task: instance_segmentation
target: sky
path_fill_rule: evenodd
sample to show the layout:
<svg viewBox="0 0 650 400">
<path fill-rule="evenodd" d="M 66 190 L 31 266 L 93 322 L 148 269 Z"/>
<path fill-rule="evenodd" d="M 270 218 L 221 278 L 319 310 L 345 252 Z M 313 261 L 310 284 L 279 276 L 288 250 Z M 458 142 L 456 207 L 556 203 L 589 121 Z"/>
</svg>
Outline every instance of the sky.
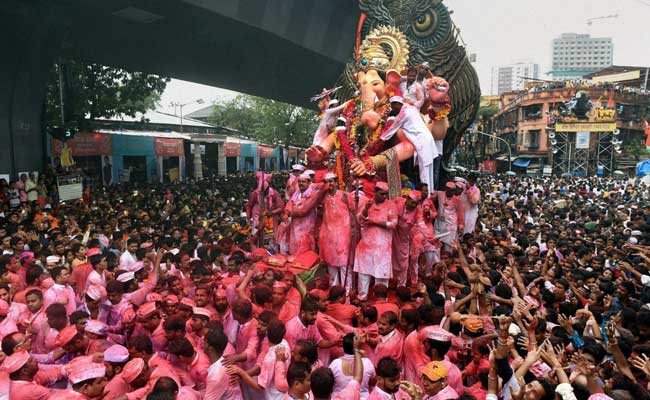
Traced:
<svg viewBox="0 0 650 400">
<path fill-rule="evenodd" d="M 551 58 L 551 41 L 562 33 L 573 33 L 590 34 L 594 37 L 612 37 L 614 45 L 614 65 L 650 66 L 650 0 L 491 0 L 445 0 L 445 4 L 453 11 L 452 18 L 459 29 L 469 52 L 477 54 L 477 60 L 474 64 L 480 79 L 483 94 L 491 94 L 491 71 L 493 67 L 518 62 L 529 62 L 538 63 L 542 74 L 550 70 Z M 186 114 L 216 101 L 227 100 L 236 96 L 236 92 L 178 80 L 172 80 L 162 95 L 159 110 L 173 112 L 170 102 L 188 103 L 200 98 L 206 102 L 202 105 L 189 103 L 183 110 Z M 588 19 L 618 14 L 617 18 L 596 20 L 588 26 Z"/>
</svg>

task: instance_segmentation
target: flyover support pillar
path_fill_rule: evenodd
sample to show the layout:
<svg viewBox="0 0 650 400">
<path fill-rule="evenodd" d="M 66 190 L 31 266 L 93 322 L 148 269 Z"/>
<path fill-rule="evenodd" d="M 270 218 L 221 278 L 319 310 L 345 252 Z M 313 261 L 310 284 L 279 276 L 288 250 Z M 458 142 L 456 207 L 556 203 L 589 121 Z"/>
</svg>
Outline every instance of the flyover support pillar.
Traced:
<svg viewBox="0 0 650 400">
<path fill-rule="evenodd" d="M 0 19 L 0 52 L 3 56 L 0 65 L 0 144 L 0 174 L 9 174 L 12 179 L 16 179 L 18 173 L 29 171 L 42 171 L 46 161 L 46 139 L 41 126 L 48 74 L 60 48 L 56 34 L 45 21 L 40 21 L 38 16 L 33 19 L 4 15 Z"/>
</svg>

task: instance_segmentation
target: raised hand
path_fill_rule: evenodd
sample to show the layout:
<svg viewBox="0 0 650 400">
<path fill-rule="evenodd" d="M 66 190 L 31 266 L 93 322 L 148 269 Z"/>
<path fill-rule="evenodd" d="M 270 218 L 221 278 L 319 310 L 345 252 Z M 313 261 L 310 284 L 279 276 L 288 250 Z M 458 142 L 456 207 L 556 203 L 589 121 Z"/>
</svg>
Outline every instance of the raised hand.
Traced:
<svg viewBox="0 0 650 400">
<path fill-rule="evenodd" d="M 581 354 L 577 353 L 572 356 L 572 362 L 575 364 L 576 370 L 580 375 L 586 376 L 590 376 L 596 374 L 596 367 Z"/>
<path fill-rule="evenodd" d="M 514 390 L 512 385 L 510 386 L 509 387 L 510 393 L 513 400 L 523 400 L 525 390 L 524 389 L 526 384 L 523 378 L 518 377 L 517 379 L 519 387 L 519 389 L 518 390 Z"/>
<path fill-rule="evenodd" d="M 527 349 L 529 344 L 529 340 L 528 337 L 524 336 L 519 336 L 517 340 L 517 344 L 519 344 L 521 348 Z"/>
<path fill-rule="evenodd" d="M 640 370 L 648 377 L 650 377 L 650 359 L 646 354 L 643 354 L 639 355 L 634 355 L 630 360 L 632 365 L 636 368 Z"/>
<path fill-rule="evenodd" d="M 400 387 L 404 392 L 408 393 L 412 400 L 418 400 L 422 399 L 423 393 L 421 388 L 417 385 L 409 381 L 401 381 L 400 383 Z"/>
<path fill-rule="evenodd" d="M 525 319 L 522 321 L 524 325 L 527 329 L 530 332 L 534 333 L 538 325 L 538 320 L 536 317 L 532 317 L 531 321 L 529 322 Z"/>
</svg>

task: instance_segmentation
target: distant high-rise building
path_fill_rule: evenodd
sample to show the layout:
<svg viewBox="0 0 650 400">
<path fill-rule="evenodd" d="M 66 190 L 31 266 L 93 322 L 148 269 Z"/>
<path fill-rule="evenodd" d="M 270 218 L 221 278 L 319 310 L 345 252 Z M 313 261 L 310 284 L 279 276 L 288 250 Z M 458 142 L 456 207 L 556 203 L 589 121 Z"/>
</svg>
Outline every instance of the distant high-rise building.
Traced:
<svg viewBox="0 0 650 400">
<path fill-rule="evenodd" d="M 552 40 L 552 70 L 549 74 L 555 79 L 562 80 L 577 79 L 589 73 L 601 70 L 610 66 L 613 64 L 613 43 L 611 38 L 593 38 L 588 34 L 564 33 L 558 38 Z"/>
<path fill-rule="evenodd" d="M 517 63 L 515 64 L 500 66 L 492 68 L 492 81 L 491 92 L 500 95 L 505 92 L 524 89 L 527 81 L 525 78 L 539 79 L 539 65 L 532 63 Z"/>
</svg>

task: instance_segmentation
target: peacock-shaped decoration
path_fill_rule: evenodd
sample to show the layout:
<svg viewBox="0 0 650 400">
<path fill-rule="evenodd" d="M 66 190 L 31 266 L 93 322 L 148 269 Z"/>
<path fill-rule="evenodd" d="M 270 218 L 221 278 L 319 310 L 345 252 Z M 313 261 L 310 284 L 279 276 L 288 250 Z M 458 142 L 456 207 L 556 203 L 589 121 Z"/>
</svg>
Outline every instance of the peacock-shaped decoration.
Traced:
<svg viewBox="0 0 650 400">
<path fill-rule="evenodd" d="M 462 135 L 473 122 L 478 111 L 481 93 L 478 77 L 468 58 L 466 50 L 460 43 L 459 31 L 451 20 L 450 13 L 442 0 L 359 0 L 359 7 L 362 13 L 359 22 L 355 56 L 346 66 L 336 85 L 342 88 L 336 92 L 336 97 L 342 101 L 353 98 L 356 90 L 355 77 L 358 70 L 369 66 L 361 64 L 365 59 L 359 59 L 359 54 L 371 54 L 373 48 L 384 50 L 375 53 L 388 55 L 390 60 L 400 60 L 391 66 L 377 65 L 381 70 L 392 69 L 402 71 L 407 64 L 413 66 L 428 64 L 432 73 L 445 79 L 450 85 L 451 112 L 448 117 L 450 125 L 444 144 L 444 161 L 448 160 L 452 153 L 459 143 Z M 394 46 L 385 40 L 386 37 L 402 38 L 405 42 L 396 42 Z M 364 62 L 386 62 L 381 56 Z M 393 54 L 396 49 L 407 49 L 407 54 Z M 372 35 L 380 35 L 383 39 L 381 44 L 377 43 Z"/>
</svg>

